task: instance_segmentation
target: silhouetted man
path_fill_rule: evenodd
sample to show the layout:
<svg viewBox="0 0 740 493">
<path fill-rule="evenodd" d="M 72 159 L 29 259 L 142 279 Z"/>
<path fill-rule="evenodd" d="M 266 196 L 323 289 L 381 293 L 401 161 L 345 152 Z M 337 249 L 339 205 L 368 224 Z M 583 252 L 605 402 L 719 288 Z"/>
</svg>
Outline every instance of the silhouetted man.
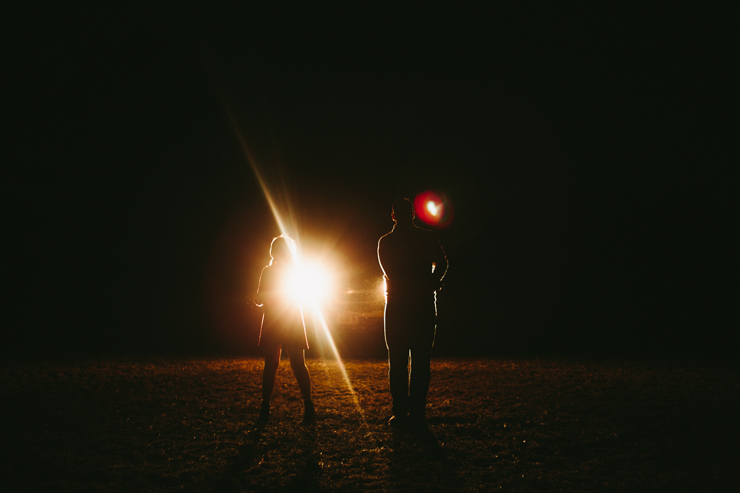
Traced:
<svg viewBox="0 0 740 493">
<path fill-rule="evenodd" d="M 396 224 L 391 232 L 380 238 L 378 245 L 378 257 L 386 281 L 385 336 L 389 357 L 389 376 L 393 407 L 393 415 L 388 423 L 394 426 L 401 426 L 409 421 L 414 425 L 425 426 L 425 408 L 430 379 L 430 358 L 436 330 L 436 293 L 448 268 L 448 260 L 434 232 L 416 227 L 413 223 L 415 215 L 412 203 L 407 199 L 400 199 L 393 203 L 392 217 Z M 411 376 L 409 385 L 409 358 L 411 358 Z"/>
</svg>

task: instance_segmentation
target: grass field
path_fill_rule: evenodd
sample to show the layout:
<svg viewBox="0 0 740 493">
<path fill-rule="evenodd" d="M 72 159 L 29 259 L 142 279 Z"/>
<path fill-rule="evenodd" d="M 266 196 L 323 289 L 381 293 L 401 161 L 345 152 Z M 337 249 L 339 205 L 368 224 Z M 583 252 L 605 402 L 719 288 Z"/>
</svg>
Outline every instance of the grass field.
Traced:
<svg viewBox="0 0 740 493">
<path fill-rule="evenodd" d="M 740 491 L 737 414 L 740 407 L 740 370 L 729 368 L 670 363 L 581 362 L 554 360 L 434 360 L 427 414 L 430 434 L 393 431 L 386 423 L 391 411 L 385 360 L 347 361 L 346 370 L 355 392 L 349 390 L 336 361 L 308 360 L 318 417 L 315 425 L 301 426 L 302 402 L 287 360 L 281 362 L 270 421 L 264 428 L 255 424 L 259 406 L 262 362 L 257 359 L 149 359 L 71 360 L 40 363 L 6 363 L 1 367 L 2 491 L 84 492 L 89 491 L 686 491 Z"/>
</svg>

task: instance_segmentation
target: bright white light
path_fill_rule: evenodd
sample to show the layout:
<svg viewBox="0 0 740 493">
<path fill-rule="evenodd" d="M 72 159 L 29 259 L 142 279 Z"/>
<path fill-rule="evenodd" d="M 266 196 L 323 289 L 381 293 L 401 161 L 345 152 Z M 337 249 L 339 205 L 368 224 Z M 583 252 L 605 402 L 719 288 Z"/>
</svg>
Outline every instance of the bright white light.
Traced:
<svg viewBox="0 0 740 493">
<path fill-rule="evenodd" d="M 378 295 L 378 299 L 385 299 L 387 294 L 387 286 L 385 278 L 383 276 L 382 281 L 378 283 L 378 289 L 377 293 Z"/>
<path fill-rule="evenodd" d="M 319 306 L 319 301 L 329 296 L 332 286 L 330 272 L 318 267 L 314 267 L 299 263 L 299 271 L 292 276 L 289 285 L 294 287 L 289 289 L 298 300 L 309 304 L 309 308 L 326 336 L 335 355 L 344 379 L 362 419 L 366 427 L 364 415 L 357 396 L 354 390 Z M 264 180 L 245 140 L 241 134 L 229 108 L 225 105 L 232 125 L 250 165 L 257 179 L 274 216 L 276 222 L 282 234 L 288 234 L 276 201 L 273 197 Z"/>
<path fill-rule="evenodd" d="M 433 215 L 436 216 L 438 213 L 441 207 L 436 205 L 433 201 L 428 201 L 426 205 L 427 210 Z"/>
<path fill-rule="evenodd" d="M 312 305 L 319 304 L 327 298 L 331 292 L 332 286 L 331 280 L 326 270 L 317 264 L 302 264 L 290 273 L 287 283 L 287 291 L 290 298 L 299 303 Z"/>
</svg>

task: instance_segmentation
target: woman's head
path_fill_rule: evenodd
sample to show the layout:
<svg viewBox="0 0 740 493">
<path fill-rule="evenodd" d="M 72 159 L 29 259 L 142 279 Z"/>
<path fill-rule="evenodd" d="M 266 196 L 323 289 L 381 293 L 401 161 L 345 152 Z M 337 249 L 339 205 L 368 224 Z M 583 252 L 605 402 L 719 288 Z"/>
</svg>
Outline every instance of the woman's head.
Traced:
<svg viewBox="0 0 740 493">
<path fill-rule="evenodd" d="M 281 235 L 272 240 L 270 251 L 270 257 L 271 257 L 269 265 L 271 265 L 276 261 L 282 263 L 293 262 L 296 249 L 295 243 L 289 236 Z"/>
</svg>

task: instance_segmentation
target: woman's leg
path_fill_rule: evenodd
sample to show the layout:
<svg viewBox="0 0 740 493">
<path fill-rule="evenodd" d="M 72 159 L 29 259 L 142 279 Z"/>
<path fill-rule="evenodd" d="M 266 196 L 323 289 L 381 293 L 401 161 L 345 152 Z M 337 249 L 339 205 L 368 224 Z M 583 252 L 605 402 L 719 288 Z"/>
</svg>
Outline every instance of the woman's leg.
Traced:
<svg viewBox="0 0 740 493">
<path fill-rule="evenodd" d="M 305 350 L 299 349 L 293 349 L 288 351 L 291 366 L 296 378 L 302 395 L 304 400 L 304 421 L 309 422 L 315 420 L 315 413 L 313 404 L 311 398 L 311 388 L 310 377 L 305 362 Z"/>
<path fill-rule="evenodd" d="M 262 394 L 263 399 L 262 404 L 262 409 L 260 415 L 260 420 L 266 420 L 269 415 L 269 402 L 274 388 L 276 375 L 279 364 L 281 351 L 281 347 L 279 346 L 273 348 L 265 348 L 265 361 L 263 373 Z"/>
<path fill-rule="evenodd" d="M 291 366 L 296 378 L 302 395 L 305 402 L 311 402 L 311 388 L 310 377 L 305 362 L 305 351 L 300 349 L 294 349 L 292 350 L 288 350 L 288 354 Z"/>
</svg>

